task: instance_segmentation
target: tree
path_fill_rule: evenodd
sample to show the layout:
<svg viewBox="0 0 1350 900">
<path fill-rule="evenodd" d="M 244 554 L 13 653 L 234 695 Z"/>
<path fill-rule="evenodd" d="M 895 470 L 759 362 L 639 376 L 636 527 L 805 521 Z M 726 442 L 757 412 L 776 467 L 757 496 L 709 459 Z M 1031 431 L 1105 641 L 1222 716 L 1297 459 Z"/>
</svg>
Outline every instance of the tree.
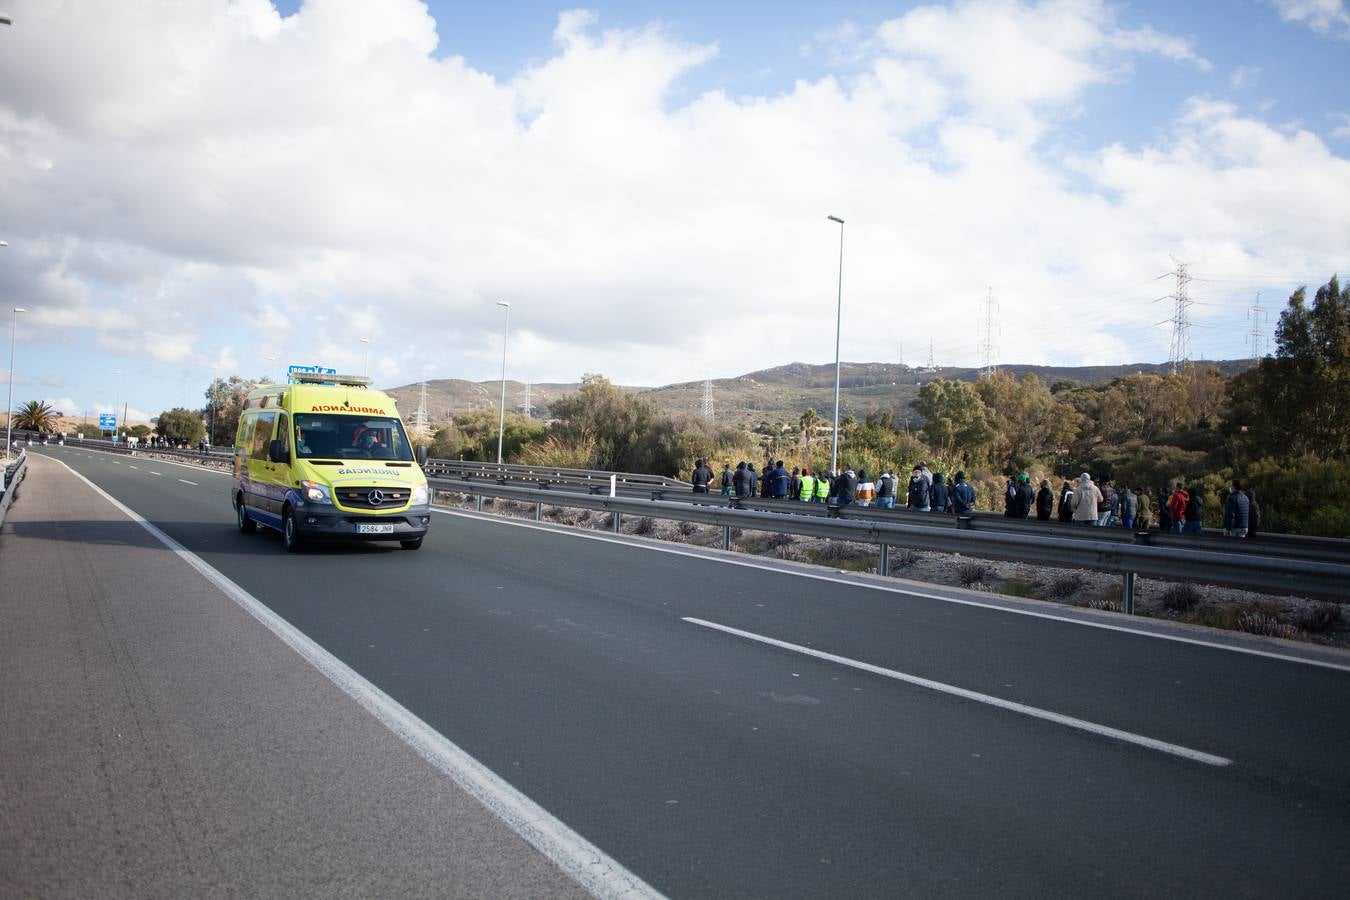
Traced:
<svg viewBox="0 0 1350 900">
<path fill-rule="evenodd" d="M 816 428 L 820 421 L 820 417 L 814 408 L 809 408 L 801 414 L 798 424 L 801 434 L 801 447 L 800 458 L 803 463 L 808 463 L 810 459 L 810 443 Z"/>
<path fill-rule="evenodd" d="M 582 388 L 576 393 L 562 398 L 552 403 L 552 412 L 558 421 L 553 428 L 555 434 L 574 444 L 593 443 L 594 449 L 593 468 L 609 471 L 637 471 L 641 461 L 637 452 L 642 439 L 658 418 L 656 405 L 651 400 L 623 392 L 599 374 L 584 374 Z"/>
<path fill-rule="evenodd" d="M 982 400 L 995 416 L 998 430 L 994 449 L 1001 462 L 1010 470 L 1024 470 L 1035 460 L 1068 444 L 1076 434 L 1078 417 L 1067 403 L 1059 402 L 1034 373 L 1028 373 L 1020 381 L 1000 370 L 989 378 L 978 383 L 976 389 Z"/>
<path fill-rule="evenodd" d="M 157 430 L 160 435 L 176 443 L 197 444 L 205 432 L 200 413 L 179 407 L 161 413 L 157 421 Z"/>
<path fill-rule="evenodd" d="M 39 401 L 29 401 L 19 407 L 14 411 L 12 429 L 45 433 L 50 433 L 54 431 L 56 418 L 59 414 L 54 408 L 45 402 Z"/>
<path fill-rule="evenodd" d="M 1284 457 L 1306 455 L 1317 460 L 1350 460 L 1350 288 L 1342 289 L 1335 275 L 1316 294 L 1309 308 L 1304 287 L 1291 296 L 1276 329 L 1276 354 L 1229 382 L 1229 396 L 1232 402 L 1227 430 L 1244 435 L 1248 450 Z"/>
<path fill-rule="evenodd" d="M 208 421 L 212 446 L 233 446 L 239 419 L 249 392 L 259 384 L 268 383 L 268 379 L 246 380 L 237 375 L 232 375 L 227 379 L 215 378 L 204 394 L 207 404 L 200 417 Z"/>
<path fill-rule="evenodd" d="M 923 430 L 924 438 L 934 449 L 948 457 L 960 457 L 969 461 L 985 456 L 996 434 L 995 419 L 973 386 L 967 383 L 939 378 L 924 385 L 912 405 L 915 411 L 924 418 Z"/>
</svg>

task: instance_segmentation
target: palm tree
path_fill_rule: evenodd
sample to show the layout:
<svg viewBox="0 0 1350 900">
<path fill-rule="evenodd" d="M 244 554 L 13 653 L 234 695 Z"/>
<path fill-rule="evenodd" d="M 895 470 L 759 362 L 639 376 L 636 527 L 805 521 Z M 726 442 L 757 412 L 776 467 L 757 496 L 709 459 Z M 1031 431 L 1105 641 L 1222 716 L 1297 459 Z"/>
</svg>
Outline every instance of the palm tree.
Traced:
<svg viewBox="0 0 1350 900">
<path fill-rule="evenodd" d="M 799 424 L 802 437 L 802 450 L 801 455 L 803 464 L 809 463 L 810 443 L 811 438 L 820 419 L 818 414 L 813 408 L 809 408 L 800 415 Z"/>
<path fill-rule="evenodd" d="M 45 402 L 35 401 L 30 401 L 17 408 L 14 412 L 13 429 L 49 433 L 54 431 L 56 410 Z"/>
</svg>

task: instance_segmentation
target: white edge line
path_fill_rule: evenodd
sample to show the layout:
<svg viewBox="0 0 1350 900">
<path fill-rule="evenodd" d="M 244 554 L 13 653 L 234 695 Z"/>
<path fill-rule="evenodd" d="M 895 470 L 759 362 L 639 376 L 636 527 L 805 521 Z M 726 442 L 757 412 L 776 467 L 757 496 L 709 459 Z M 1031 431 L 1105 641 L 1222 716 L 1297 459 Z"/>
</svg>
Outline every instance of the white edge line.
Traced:
<svg viewBox="0 0 1350 900">
<path fill-rule="evenodd" d="M 1217 767 L 1224 767 L 1233 764 L 1230 759 L 1092 722 L 878 666 L 693 617 L 682 617 L 682 621 L 852 668 L 1058 724 L 1071 728 Z"/>
<path fill-rule="evenodd" d="M 651 539 L 629 536 L 617 538 L 610 534 L 585 532 L 565 526 L 549 526 L 476 511 L 434 508 L 434 512 L 613 543 L 644 548 L 649 550 L 811 579 L 1007 613 L 1162 640 L 1350 673 L 1350 665 L 1215 642 L 1202 639 L 1162 633 L 1103 622 L 1098 622 L 1045 612 L 931 593 L 900 585 L 879 584 L 861 580 L 841 580 L 831 575 L 781 567 L 751 559 L 728 559 L 719 548 L 717 555 L 709 555 L 674 546 L 661 546 Z"/>
<path fill-rule="evenodd" d="M 660 898 L 661 894 L 405 708 L 203 560 L 75 470 L 66 467 L 101 496 L 142 527 L 245 610 L 441 772 L 485 806 L 505 824 L 597 898 Z"/>
</svg>

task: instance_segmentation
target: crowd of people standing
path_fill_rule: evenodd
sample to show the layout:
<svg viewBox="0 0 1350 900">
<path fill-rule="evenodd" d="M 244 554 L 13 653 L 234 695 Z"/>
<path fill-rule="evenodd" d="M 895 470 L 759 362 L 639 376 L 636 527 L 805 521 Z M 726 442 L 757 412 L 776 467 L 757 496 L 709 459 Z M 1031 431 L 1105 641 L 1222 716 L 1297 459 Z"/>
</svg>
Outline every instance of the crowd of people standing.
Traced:
<svg viewBox="0 0 1350 900">
<path fill-rule="evenodd" d="M 753 463 L 740 461 L 734 469 L 726 462 L 719 477 L 704 459 L 698 459 L 691 478 L 695 493 L 709 493 L 719 488 L 721 495 L 741 499 L 756 498 L 886 508 L 903 507 L 918 511 L 967 515 L 975 510 L 976 496 L 963 471 L 957 471 L 949 484 L 941 472 L 933 473 L 923 461 L 913 467 L 906 484 L 888 468 L 874 478 L 865 469 L 812 473 L 808 467 L 787 468 L 782 460 L 765 464 L 759 472 Z M 1200 534 L 1204 511 L 1203 495 L 1197 486 L 1178 481 L 1172 490 L 1114 484 L 1110 478 L 1094 479 L 1087 471 L 1074 482 L 1065 479 L 1057 492 L 1047 478 L 1040 481 L 1039 489 L 1033 488 L 1026 472 L 1008 478 L 1003 499 L 1005 517 L 1029 519 L 1033 512 L 1038 520 L 1089 526 L 1161 531 L 1182 534 Z M 1259 526 L 1260 511 L 1253 492 L 1232 479 L 1224 507 L 1223 526 L 1225 535 L 1240 538 L 1252 537 Z"/>
</svg>

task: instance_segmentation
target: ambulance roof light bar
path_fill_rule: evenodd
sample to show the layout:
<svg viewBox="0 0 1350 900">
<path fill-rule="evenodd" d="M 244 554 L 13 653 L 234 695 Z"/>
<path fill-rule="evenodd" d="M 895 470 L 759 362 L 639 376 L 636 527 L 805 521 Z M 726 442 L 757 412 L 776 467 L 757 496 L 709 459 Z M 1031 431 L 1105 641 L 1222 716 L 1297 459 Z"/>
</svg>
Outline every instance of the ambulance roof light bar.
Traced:
<svg viewBox="0 0 1350 900">
<path fill-rule="evenodd" d="M 289 384 L 312 384 L 337 385 L 355 387 L 369 387 L 372 382 L 371 378 L 363 376 L 317 373 L 313 372 L 290 372 L 289 377 Z"/>
</svg>

